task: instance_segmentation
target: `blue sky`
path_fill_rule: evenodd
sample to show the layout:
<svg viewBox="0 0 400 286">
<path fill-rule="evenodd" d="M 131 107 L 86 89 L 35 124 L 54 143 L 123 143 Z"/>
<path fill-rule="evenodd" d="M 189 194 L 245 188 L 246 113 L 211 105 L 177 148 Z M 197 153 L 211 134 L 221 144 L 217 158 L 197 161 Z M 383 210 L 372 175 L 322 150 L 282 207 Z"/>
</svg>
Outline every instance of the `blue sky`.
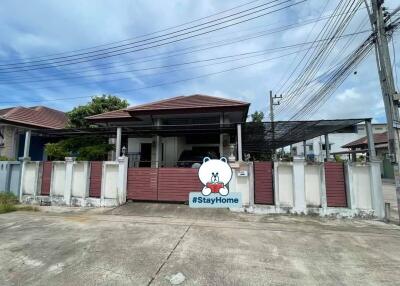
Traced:
<svg viewBox="0 0 400 286">
<path fill-rule="evenodd" d="M 17 105 L 44 105 L 66 111 L 89 100 L 90 96 L 106 93 L 126 98 L 132 105 L 175 96 L 199 93 L 242 100 L 252 103 L 251 110 L 267 110 L 269 89 L 277 90 L 304 53 L 297 48 L 272 52 L 273 48 L 291 45 L 314 40 L 325 21 L 304 25 L 305 21 L 332 13 L 338 1 L 309 0 L 296 6 L 229 28 L 176 43 L 110 58 L 73 65 L 15 73 L 0 74 L 0 108 Z M 132 38 L 213 14 L 249 1 L 219 1 L 215 0 L 193 1 L 122 1 L 35 1 L 5 0 L 0 7 L 0 64 L 7 64 L 31 58 L 77 50 Z M 311 116 L 319 119 L 337 118 L 373 117 L 375 121 L 384 121 L 384 111 L 373 53 L 357 69 L 357 74 L 351 74 L 323 106 Z M 268 31 L 287 25 L 302 24 L 296 28 L 210 49 L 172 56 L 185 50 L 204 47 L 212 42 L 226 41 L 252 34 Z M 352 41 L 346 50 L 341 49 L 347 40 L 344 40 L 334 49 L 321 73 L 341 59 L 365 39 L 367 34 L 361 34 Z M 213 58 L 264 50 L 271 51 L 238 60 L 220 60 L 218 65 L 213 61 L 177 66 L 173 65 Z M 368 30 L 366 9 L 359 9 L 345 33 L 352 33 L 363 22 Z M 399 32 L 394 35 L 397 57 L 396 67 L 400 74 L 400 45 Z M 247 67 L 208 76 L 203 76 L 276 57 L 276 59 Z M 396 0 L 386 0 L 385 6 L 394 9 L 398 4 Z M 252 5 L 241 8 L 223 15 L 266 2 L 256 0 Z M 287 119 L 283 111 L 277 115 L 278 119 Z"/>
</svg>

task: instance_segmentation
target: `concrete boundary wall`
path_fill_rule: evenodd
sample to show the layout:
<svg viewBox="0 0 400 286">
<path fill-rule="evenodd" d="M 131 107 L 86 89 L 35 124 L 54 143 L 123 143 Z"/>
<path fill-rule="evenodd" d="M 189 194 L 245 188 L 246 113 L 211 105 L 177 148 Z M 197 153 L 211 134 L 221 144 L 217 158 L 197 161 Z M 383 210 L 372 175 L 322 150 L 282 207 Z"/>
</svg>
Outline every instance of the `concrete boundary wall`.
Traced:
<svg viewBox="0 0 400 286">
<path fill-rule="evenodd" d="M 50 196 L 40 195 L 41 183 L 41 171 L 42 162 L 34 162 L 27 160 L 23 162 L 20 191 L 21 191 L 20 201 L 26 203 L 77 206 L 116 206 L 126 202 L 126 188 L 127 158 L 122 157 L 115 161 L 111 161 L 103 162 L 102 172 L 103 172 L 101 187 L 101 198 L 90 198 L 89 196 L 90 162 L 82 161 L 75 161 L 74 158 L 68 158 L 64 161 L 56 161 L 52 162 L 52 167 L 50 187 Z"/>
<path fill-rule="evenodd" d="M 307 214 L 317 214 L 323 216 L 329 216 L 352 217 L 356 216 L 369 217 L 375 217 L 382 219 L 384 215 L 384 207 L 380 173 L 379 161 L 362 164 L 349 163 L 345 164 L 346 191 L 348 199 L 348 207 L 327 207 L 324 164 L 306 163 L 302 157 L 295 157 L 293 162 L 274 162 L 274 183 L 275 205 L 273 206 L 252 204 L 246 211 L 257 213 L 284 213 Z"/>
</svg>

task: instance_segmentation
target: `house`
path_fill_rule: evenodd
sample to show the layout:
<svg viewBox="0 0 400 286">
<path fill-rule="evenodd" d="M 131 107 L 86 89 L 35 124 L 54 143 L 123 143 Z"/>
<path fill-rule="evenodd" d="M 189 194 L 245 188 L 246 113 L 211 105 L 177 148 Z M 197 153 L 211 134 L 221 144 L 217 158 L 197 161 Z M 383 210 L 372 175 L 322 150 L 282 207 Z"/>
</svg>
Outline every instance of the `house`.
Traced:
<svg viewBox="0 0 400 286">
<path fill-rule="evenodd" d="M 202 158 L 206 156 L 212 157 L 229 156 L 231 152 L 231 148 L 235 148 L 236 142 L 235 123 L 245 122 L 250 103 L 229 99 L 220 98 L 206 95 L 195 94 L 187 96 L 179 96 L 167 99 L 130 107 L 97 115 L 86 117 L 90 122 L 101 127 L 110 127 L 115 126 L 122 127 L 126 126 L 122 135 L 121 144 L 122 149 L 129 159 L 129 167 L 163 167 L 190 166 L 195 163 L 201 162 Z"/>
<path fill-rule="evenodd" d="M 376 154 L 377 159 L 381 160 L 381 174 L 383 178 L 388 178 L 393 179 L 394 177 L 393 167 L 388 156 L 387 156 L 389 152 L 388 147 L 388 136 L 386 131 L 382 133 L 378 133 L 373 135 Z M 361 138 L 343 145 L 342 148 L 347 149 L 348 154 L 353 156 L 353 161 L 357 160 L 356 159 L 356 155 L 359 154 L 364 155 L 364 158 L 368 156 L 368 141 L 366 136 Z"/>
<path fill-rule="evenodd" d="M 67 117 L 63 112 L 43 106 L 23 107 L 19 106 L 4 109 L 0 109 L 0 155 L 10 159 L 15 160 L 23 154 L 23 144 L 25 135 L 24 134 L 27 130 L 40 128 L 49 129 L 61 129 L 66 127 L 67 123 Z M 44 152 L 43 154 L 44 145 L 48 139 L 45 139 L 39 136 L 31 136 L 31 142 L 30 157 L 34 160 L 40 160 L 44 159 Z"/>
<path fill-rule="evenodd" d="M 347 153 L 348 149 L 347 147 L 343 147 L 348 143 L 366 137 L 366 127 L 365 123 L 361 123 L 354 126 L 346 128 L 346 130 L 338 133 L 329 134 L 329 149 L 332 156 L 338 155 L 344 160 L 348 159 Z M 320 136 L 306 141 L 306 147 L 304 150 L 304 145 L 302 141 L 292 146 L 294 154 L 304 154 L 305 149 L 305 156 L 310 160 L 319 162 L 323 162 L 326 158 L 326 153 L 325 136 Z M 381 134 L 387 131 L 387 125 L 383 123 L 377 124 L 371 124 L 372 126 L 373 134 Z"/>
</svg>

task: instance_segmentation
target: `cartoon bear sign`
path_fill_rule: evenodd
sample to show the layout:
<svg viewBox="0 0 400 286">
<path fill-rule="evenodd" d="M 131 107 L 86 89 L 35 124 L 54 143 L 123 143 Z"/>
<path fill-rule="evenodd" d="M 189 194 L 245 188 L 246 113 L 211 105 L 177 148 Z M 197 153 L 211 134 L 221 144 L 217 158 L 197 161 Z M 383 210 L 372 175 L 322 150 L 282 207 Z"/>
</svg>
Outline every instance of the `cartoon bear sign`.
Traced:
<svg viewBox="0 0 400 286">
<path fill-rule="evenodd" d="M 198 174 L 200 180 L 204 186 L 201 192 L 204 196 L 208 196 L 212 193 L 218 193 L 223 196 L 228 195 L 229 191 L 227 186 L 232 176 L 232 170 L 230 166 L 229 166 L 225 157 L 221 157 L 220 159 L 210 159 L 209 157 L 205 157 L 202 164 L 199 169 Z"/>
</svg>

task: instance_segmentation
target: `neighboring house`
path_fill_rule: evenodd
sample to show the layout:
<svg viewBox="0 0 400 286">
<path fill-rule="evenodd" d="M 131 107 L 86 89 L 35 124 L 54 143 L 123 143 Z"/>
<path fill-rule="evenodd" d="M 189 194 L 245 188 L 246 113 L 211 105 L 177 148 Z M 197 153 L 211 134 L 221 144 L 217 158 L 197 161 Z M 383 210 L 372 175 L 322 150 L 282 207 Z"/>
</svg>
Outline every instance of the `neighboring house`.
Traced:
<svg viewBox="0 0 400 286">
<path fill-rule="evenodd" d="M 352 128 L 348 128 L 347 132 L 335 133 L 329 134 L 329 145 L 330 151 L 333 159 L 333 155 L 339 155 L 343 159 L 348 159 L 348 155 L 346 153 L 349 149 L 343 146 L 350 142 L 357 140 L 366 136 L 366 130 L 365 123 L 361 124 L 358 124 Z M 326 151 L 325 140 L 324 136 L 320 136 L 310 140 L 306 140 L 306 157 L 311 160 L 322 162 L 326 159 Z M 373 134 L 383 133 L 387 131 L 387 124 L 372 124 Z M 294 154 L 303 155 L 304 153 L 303 144 L 304 143 L 300 142 L 292 146 Z"/>
<path fill-rule="evenodd" d="M 389 151 L 388 150 L 388 141 L 387 132 L 382 133 L 374 134 L 374 142 L 376 153 L 377 159 L 381 160 L 381 173 L 384 178 L 394 178 L 393 168 L 387 155 Z M 348 149 L 349 154 L 352 154 L 354 161 L 357 154 L 361 154 L 365 156 L 368 155 L 368 145 L 367 136 L 361 138 L 343 145 L 342 148 Z"/>
<path fill-rule="evenodd" d="M 167 167 L 184 166 L 188 167 L 197 162 L 201 161 L 204 156 L 215 157 L 224 156 L 229 157 L 236 145 L 236 126 L 232 130 L 223 128 L 224 124 L 241 123 L 246 121 L 250 103 L 240 101 L 196 94 L 188 96 L 180 96 L 145 104 L 134 106 L 119 110 L 87 117 L 89 121 L 100 126 L 117 127 L 130 126 L 125 128 L 122 134 L 122 148 L 129 159 L 129 167 L 149 167 L 160 166 Z"/>
<path fill-rule="evenodd" d="M 67 121 L 67 117 L 63 112 L 42 106 L 24 107 L 19 106 L 4 109 L 0 109 L 0 155 L 14 160 L 23 155 L 23 143 L 25 135 L 24 134 L 27 130 L 40 128 L 53 129 L 61 129 L 66 127 Z M 45 142 L 46 144 L 48 139 L 37 136 L 32 136 L 31 140 L 30 157 L 34 160 L 44 160 L 44 155 L 43 151 Z"/>
</svg>

